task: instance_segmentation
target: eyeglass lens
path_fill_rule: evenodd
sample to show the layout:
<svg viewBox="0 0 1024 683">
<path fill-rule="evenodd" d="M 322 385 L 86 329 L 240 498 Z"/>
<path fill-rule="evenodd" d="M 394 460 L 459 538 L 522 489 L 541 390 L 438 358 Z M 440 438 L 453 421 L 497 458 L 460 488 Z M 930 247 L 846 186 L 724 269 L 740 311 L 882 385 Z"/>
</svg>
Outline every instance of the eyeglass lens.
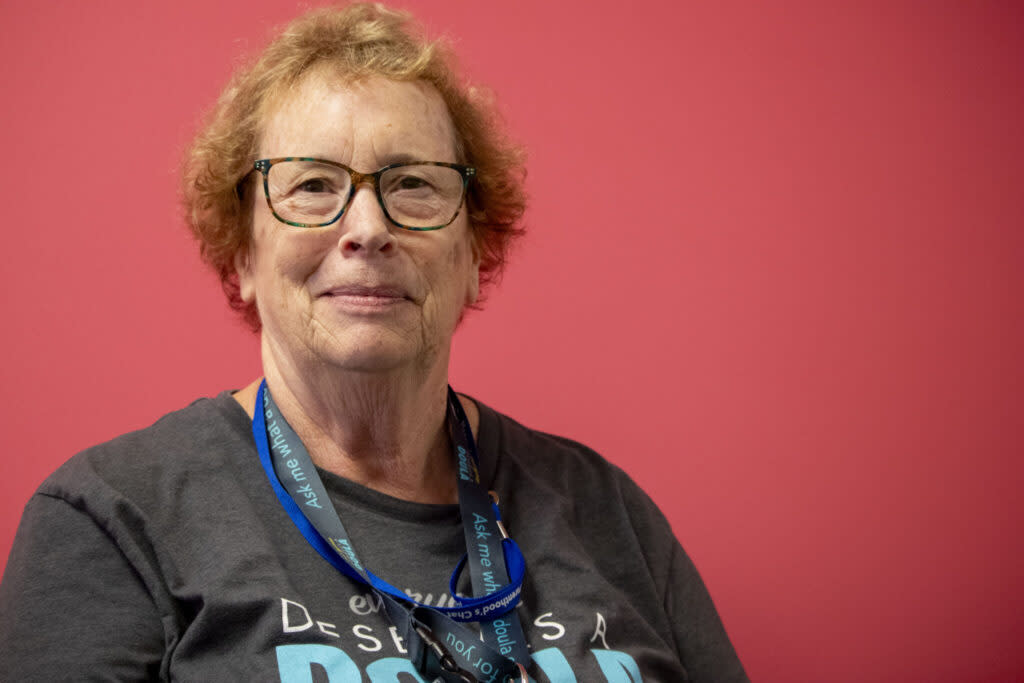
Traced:
<svg viewBox="0 0 1024 683">
<path fill-rule="evenodd" d="M 459 170 L 448 167 L 417 164 L 396 167 L 385 171 L 379 178 L 380 197 L 391 220 L 401 226 L 413 228 L 437 227 L 449 223 L 458 212 L 463 199 L 464 181 Z M 267 177 L 268 196 L 274 212 L 283 220 L 294 223 L 317 225 L 331 222 L 342 212 L 351 190 L 351 177 L 345 169 L 315 161 L 291 160 L 274 163 L 270 168 Z"/>
</svg>

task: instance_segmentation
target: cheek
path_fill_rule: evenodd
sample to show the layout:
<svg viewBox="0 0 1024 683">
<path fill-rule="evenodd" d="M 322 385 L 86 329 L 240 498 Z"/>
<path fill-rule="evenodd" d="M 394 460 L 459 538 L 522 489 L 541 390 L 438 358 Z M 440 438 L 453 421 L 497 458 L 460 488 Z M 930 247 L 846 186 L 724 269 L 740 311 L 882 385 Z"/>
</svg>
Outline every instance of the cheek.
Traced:
<svg viewBox="0 0 1024 683">
<path fill-rule="evenodd" d="M 300 239 L 311 237 L 311 235 L 264 235 L 257 242 L 251 255 L 249 269 L 254 280 L 252 295 L 277 298 L 294 296 L 317 269 L 322 261 L 325 253 L 325 248 L 321 240 Z"/>
<path fill-rule="evenodd" d="M 469 253 L 459 242 L 447 244 L 434 250 L 430 256 L 423 255 L 425 260 L 420 262 L 420 270 L 429 291 L 424 312 L 427 319 L 439 323 L 457 314 L 456 309 L 460 309 L 465 289 L 465 275 Z"/>
<path fill-rule="evenodd" d="M 303 283 L 316 271 L 324 256 L 323 246 L 313 241 L 302 240 L 297 242 L 290 242 L 280 245 L 277 251 L 276 268 L 278 276 L 291 283 Z"/>
<path fill-rule="evenodd" d="M 478 265 L 474 250 L 468 237 L 457 242 L 449 252 L 448 271 L 454 296 L 461 305 L 469 305 L 475 302 L 478 291 Z"/>
</svg>

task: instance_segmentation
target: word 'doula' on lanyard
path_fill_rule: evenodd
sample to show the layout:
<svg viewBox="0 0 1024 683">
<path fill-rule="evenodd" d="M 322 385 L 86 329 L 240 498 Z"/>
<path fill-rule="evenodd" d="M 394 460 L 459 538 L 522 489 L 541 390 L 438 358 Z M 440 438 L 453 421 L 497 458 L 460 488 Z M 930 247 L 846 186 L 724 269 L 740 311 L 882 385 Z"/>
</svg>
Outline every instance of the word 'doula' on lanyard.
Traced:
<svg viewBox="0 0 1024 683">
<path fill-rule="evenodd" d="M 281 504 L 310 545 L 342 574 L 372 590 L 381 600 L 389 618 L 407 645 L 409 658 L 420 673 L 451 683 L 499 683 L 529 680 L 525 669 L 531 659 L 515 608 L 519 602 L 526 563 L 519 548 L 504 530 L 496 500 L 492 500 L 479 481 L 479 460 L 469 423 L 454 391 L 448 388 L 447 425 L 454 451 L 458 495 L 467 551 L 451 575 L 449 587 L 455 606 L 441 608 L 420 603 L 376 575 L 361 563 L 347 531 L 334 507 L 304 445 L 280 413 L 264 381 L 260 385 L 252 427 L 262 466 Z M 468 565 L 474 597 L 458 596 L 455 586 L 464 567 Z M 483 643 L 478 634 L 464 623 L 479 622 Z"/>
</svg>

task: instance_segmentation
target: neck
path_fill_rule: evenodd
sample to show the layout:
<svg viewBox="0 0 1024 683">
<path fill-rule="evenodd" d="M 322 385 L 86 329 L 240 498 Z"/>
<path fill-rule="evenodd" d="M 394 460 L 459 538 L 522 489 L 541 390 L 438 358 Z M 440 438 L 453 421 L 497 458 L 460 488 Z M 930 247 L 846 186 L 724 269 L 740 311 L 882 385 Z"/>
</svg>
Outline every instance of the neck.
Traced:
<svg viewBox="0 0 1024 683">
<path fill-rule="evenodd" d="M 329 372 L 320 367 L 311 372 L 294 372 L 277 364 L 264 348 L 264 368 L 267 384 L 280 411 L 302 441 L 316 466 L 363 485 L 400 499 L 425 503 L 454 503 L 457 499 L 454 463 L 445 424 L 447 400 L 447 363 L 436 364 L 434 371 L 374 373 L 362 372 Z M 235 399 L 253 416 L 258 380 L 235 395 Z M 476 407 L 467 399 L 460 397 L 475 435 L 478 418 Z"/>
</svg>

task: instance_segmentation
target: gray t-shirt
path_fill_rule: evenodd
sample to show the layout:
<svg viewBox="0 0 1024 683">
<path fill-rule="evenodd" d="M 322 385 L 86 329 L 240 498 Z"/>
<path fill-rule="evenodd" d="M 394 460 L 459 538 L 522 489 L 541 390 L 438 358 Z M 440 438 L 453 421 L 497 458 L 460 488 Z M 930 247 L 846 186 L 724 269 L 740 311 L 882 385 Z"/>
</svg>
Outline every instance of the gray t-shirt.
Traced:
<svg viewBox="0 0 1024 683">
<path fill-rule="evenodd" d="M 227 392 L 170 414 L 151 426 L 82 452 L 47 479 L 28 503 L 0 587 L 0 680 L 135 680 L 356 681 L 410 683 L 423 680 L 404 657 L 404 647 L 373 594 L 336 571 L 307 544 L 279 503 L 260 467 L 248 417 Z M 481 482 L 499 493 L 505 525 L 522 550 L 528 565 L 519 615 L 534 660 L 533 677 L 540 682 L 747 681 L 701 579 L 653 502 L 619 469 L 577 442 L 533 431 L 479 403 Z M 393 585 L 430 604 L 450 605 L 448 577 L 465 549 L 458 505 L 419 505 L 387 496 L 325 472 L 320 474 L 364 564 Z"/>
</svg>

